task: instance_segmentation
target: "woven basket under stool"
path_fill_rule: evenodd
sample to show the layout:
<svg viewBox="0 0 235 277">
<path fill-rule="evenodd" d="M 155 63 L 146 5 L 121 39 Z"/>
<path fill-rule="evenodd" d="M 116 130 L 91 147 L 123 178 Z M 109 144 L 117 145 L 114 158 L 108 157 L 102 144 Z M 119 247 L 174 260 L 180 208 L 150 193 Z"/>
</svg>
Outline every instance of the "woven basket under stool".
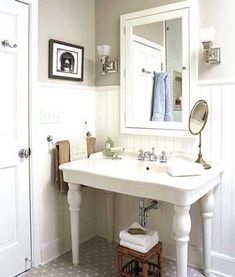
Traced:
<svg viewBox="0 0 235 277">
<path fill-rule="evenodd" d="M 157 244 L 151 249 L 146 253 L 141 253 L 123 246 L 119 245 L 118 244 L 117 250 L 118 264 L 118 268 L 119 276 L 125 277 L 138 276 L 147 277 L 151 276 L 156 277 L 161 277 L 162 265 L 162 243 L 160 242 Z M 129 260 L 127 263 L 123 264 L 123 258 L 128 258 Z M 149 261 L 153 259 L 157 259 L 157 263 L 156 264 Z"/>
</svg>

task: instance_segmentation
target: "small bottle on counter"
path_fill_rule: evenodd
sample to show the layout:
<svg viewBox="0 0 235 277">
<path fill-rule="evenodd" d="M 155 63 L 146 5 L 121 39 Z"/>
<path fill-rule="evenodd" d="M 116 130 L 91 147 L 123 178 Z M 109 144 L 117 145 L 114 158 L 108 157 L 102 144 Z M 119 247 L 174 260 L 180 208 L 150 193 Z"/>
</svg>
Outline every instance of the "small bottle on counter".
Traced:
<svg viewBox="0 0 235 277">
<path fill-rule="evenodd" d="M 103 153 L 104 156 L 112 157 L 113 155 L 112 151 L 111 153 L 111 148 L 114 147 L 114 143 L 112 139 L 110 138 L 112 137 L 107 137 L 107 140 L 105 142 Z"/>
</svg>

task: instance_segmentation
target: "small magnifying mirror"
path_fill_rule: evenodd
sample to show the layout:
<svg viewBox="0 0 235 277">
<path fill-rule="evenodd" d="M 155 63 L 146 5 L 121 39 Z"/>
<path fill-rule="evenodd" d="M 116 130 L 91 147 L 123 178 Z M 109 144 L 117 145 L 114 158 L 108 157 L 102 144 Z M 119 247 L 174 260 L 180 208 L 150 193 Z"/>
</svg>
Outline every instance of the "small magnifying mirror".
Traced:
<svg viewBox="0 0 235 277">
<path fill-rule="evenodd" d="M 201 163 L 205 169 L 210 169 L 211 167 L 210 165 L 206 163 L 202 157 L 201 148 L 201 133 L 205 126 L 208 118 L 208 112 L 209 114 L 208 106 L 207 102 L 204 100 L 200 100 L 196 102 L 191 111 L 189 119 L 189 131 L 194 135 L 199 135 L 199 152 L 197 160 L 194 162 Z"/>
</svg>

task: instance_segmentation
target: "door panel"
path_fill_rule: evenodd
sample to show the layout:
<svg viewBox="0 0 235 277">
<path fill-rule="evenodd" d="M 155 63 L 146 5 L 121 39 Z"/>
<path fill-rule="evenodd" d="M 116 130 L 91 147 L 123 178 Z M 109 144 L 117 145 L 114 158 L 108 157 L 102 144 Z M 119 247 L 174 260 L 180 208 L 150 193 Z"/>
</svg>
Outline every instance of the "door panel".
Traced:
<svg viewBox="0 0 235 277">
<path fill-rule="evenodd" d="M 11 0 L 0 1 L 0 103 L 0 191 L 0 277 L 12 277 L 26 270 L 30 266 L 25 262 L 25 258 L 31 258 L 30 225 L 30 208 L 29 185 L 29 159 L 23 159 L 19 158 L 18 153 L 19 149 L 29 147 L 28 114 L 28 5 Z M 1 45 L 3 40 L 8 40 L 10 45 L 17 44 L 16 49 Z"/>
<path fill-rule="evenodd" d="M 153 47 L 134 41 L 133 44 L 133 81 L 133 91 L 136 92 L 131 95 L 133 96 L 132 103 L 132 116 L 131 120 L 134 120 L 142 123 L 150 120 L 151 105 L 153 88 L 153 76 L 154 72 L 161 72 L 162 56 L 162 49 L 153 48 Z"/>
</svg>

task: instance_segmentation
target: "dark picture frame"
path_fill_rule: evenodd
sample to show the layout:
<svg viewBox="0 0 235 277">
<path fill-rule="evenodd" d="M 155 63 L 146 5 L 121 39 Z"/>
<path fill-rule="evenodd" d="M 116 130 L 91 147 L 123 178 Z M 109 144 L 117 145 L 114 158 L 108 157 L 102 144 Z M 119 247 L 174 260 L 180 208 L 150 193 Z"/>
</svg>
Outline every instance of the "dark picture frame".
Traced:
<svg viewBox="0 0 235 277">
<path fill-rule="evenodd" d="M 49 41 L 49 59 L 48 76 L 49 78 L 69 80 L 76 81 L 83 81 L 84 65 L 84 47 L 77 45 L 57 40 L 51 39 Z"/>
</svg>

